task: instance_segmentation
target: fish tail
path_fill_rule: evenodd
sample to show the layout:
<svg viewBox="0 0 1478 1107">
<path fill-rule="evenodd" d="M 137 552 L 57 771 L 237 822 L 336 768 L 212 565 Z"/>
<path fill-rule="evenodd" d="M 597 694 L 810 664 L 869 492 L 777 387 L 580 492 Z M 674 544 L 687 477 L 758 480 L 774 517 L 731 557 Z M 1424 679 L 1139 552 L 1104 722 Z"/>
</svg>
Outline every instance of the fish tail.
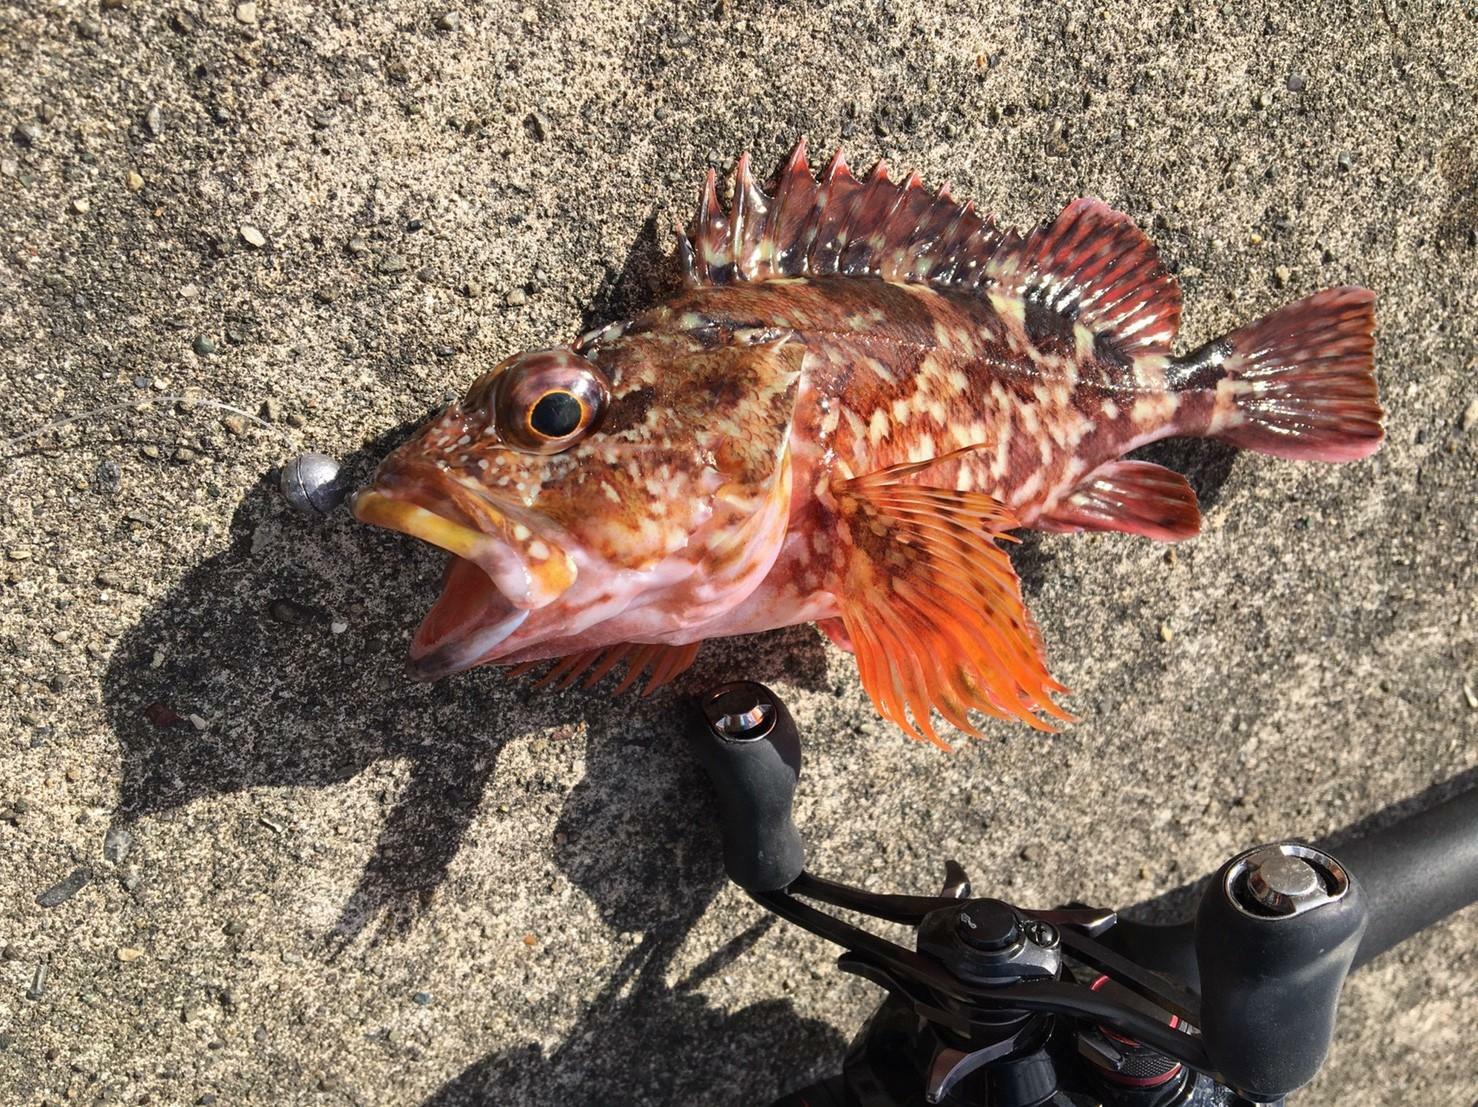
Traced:
<svg viewBox="0 0 1478 1107">
<path fill-rule="evenodd" d="M 1373 454 L 1383 441 L 1383 414 L 1373 367 L 1374 293 L 1358 286 L 1328 289 L 1284 307 L 1172 363 L 1171 381 L 1178 390 L 1197 389 L 1213 394 L 1209 424 L 1202 433 L 1240 447 L 1283 458 L 1337 462 L 1356 460 Z"/>
</svg>

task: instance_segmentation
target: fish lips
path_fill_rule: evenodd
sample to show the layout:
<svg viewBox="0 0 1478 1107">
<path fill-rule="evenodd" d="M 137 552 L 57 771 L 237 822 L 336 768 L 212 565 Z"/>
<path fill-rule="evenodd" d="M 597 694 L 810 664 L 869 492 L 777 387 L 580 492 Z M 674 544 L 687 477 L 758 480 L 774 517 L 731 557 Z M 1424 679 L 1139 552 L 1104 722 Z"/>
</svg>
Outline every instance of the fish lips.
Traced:
<svg viewBox="0 0 1478 1107">
<path fill-rule="evenodd" d="M 533 611 L 551 604 L 575 582 L 575 562 L 560 546 L 510 518 L 510 511 L 473 492 L 458 489 L 456 495 L 439 495 L 423 487 L 373 487 L 356 494 L 351 507 L 358 520 L 407 534 L 449 551 L 452 557 L 445 572 L 441 594 L 416 631 L 410 649 L 410 670 L 420 679 L 433 680 L 494 659 L 501 646 L 525 623 Z"/>
</svg>

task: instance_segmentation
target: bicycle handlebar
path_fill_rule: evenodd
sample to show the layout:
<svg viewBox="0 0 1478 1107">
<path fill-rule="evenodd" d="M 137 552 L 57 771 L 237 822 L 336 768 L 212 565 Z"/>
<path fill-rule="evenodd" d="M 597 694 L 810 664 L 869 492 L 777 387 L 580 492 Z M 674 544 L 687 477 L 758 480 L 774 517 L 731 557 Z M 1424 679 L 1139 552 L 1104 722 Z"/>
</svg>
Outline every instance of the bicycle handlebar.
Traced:
<svg viewBox="0 0 1478 1107">
<path fill-rule="evenodd" d="M 1350 967 L 1352 971 L 1458 910 L 1478 900 L 1478 788 L 1469 788 L 1430 808 L 1410 815 L 1391 825 L 1334 845 L 1321 841 L 1318 846 L 1335 854 L 1363 889 L 1367 905 L 1368 922 Z M 1143 966 L 1176 977 L 1196 992 L 1202 988 L 1195 956 L 1194 919 L 1171 924 L 1148 924 L 1121 919 L 1104 941 Z"/>
<path fill-rule="evenodd" d="M 1342 844 L 1337 853 L 1362 883 L 1369 906 L 1370 921 L 1352 965 L 1354 969 L 1461 908 L 1478 900 L 1478 788 L 1470 788 L 1427 810 L 1415 813 L 1392 825 Z"/>
<path fill-rule="evenodd" d="M 1338 993 L 1348 972 L 1478 897 L 1478 789 L 1470 789 L 1437 806 L 1338 847 L 1338 859 L 1324 848 L 1289 841 L 1245 851 L 1227 862 L 1210 882 L 1195 920 L 1166 926 L 1118 920 L 1102 933 L 1100 948 L 1137 966 L 1177 978 L 1200 997 L 1198 1020 L 1206 1052 L 1219 1079 L 1250 1098 L 1273 1099 L 1309 1081 L 1320 1067 L 1332 1038 Z M 763 685 L 736 681 L 702 696 L 694 747 L 718 793 L 726 872 L 736 883 L 785 916 L 793 894 L 813 895 L 882 917 L 922 917 L 950 899 L 876 895 L 813 878 L 804 872 L 804 846 L 790 814 L 801 762 L 799 736 L 784 703 Z M 792 920 L 850 947 L 850 943 L 805 922 L 807 914 Z M 1085 1007 L 1080 997 L 1067 1002 L 1065 1010 Z M 867 934 L 848 928 L 853 939 Z"/>
</svg>

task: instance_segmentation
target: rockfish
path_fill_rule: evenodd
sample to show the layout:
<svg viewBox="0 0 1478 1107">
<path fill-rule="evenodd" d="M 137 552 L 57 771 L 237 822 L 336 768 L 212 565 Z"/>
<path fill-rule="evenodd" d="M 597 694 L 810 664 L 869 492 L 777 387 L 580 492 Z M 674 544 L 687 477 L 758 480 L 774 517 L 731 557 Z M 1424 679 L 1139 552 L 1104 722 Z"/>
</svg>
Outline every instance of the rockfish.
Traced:
<svg viewBox="0 0 1478 1107">
<path fill-rule="evenodd" d="M 1181 474 L 1124 455 L 1147 443 L 1173 436 L 1207 437 L 1283 458 L 1349 462 L 1378 449 L 1384 428 L 1373 370 L 1373 293 L 1353 286 L 1322 291 L 1179 357 L 1172 350 L 1181 314 L 1181 290 L 1135 222 L 1096 199 L 1076 199 L 1053 220 L 1021 235 L 912 176 L 897 182 L 883 163 L 859 180 L 839 152 L 816 180 L 800 143 L 763 189 L 741 156 L 726 210 L 709 171 L 696 216 L 677 244 L 686 289 L 664 303 L 563 345 L 514 355 L 496 364 L 386 459 L 353 506 L 359 519 L 410 534 L 450 551 L 443 591 L 411 643 L 412 667 L 428 679 L 489 663 L 522 667 L 557 658 L 548 679 L 597 681 L 625 662 L 625 686 L 645 672 L 654 688 L 687 668 L 703 640 L 813 622 L 855 659 L 875 708 L 911 735 L 941 743 L 933 713 L 967 734 L 978 734 L 972 711 L 1050 729 L 1067 715 L 1002 541 L 1015 529 L 1119 531 L 1167 542 L 1196 536 L 1201 523 L 1195 494 Z"/>
</svg>

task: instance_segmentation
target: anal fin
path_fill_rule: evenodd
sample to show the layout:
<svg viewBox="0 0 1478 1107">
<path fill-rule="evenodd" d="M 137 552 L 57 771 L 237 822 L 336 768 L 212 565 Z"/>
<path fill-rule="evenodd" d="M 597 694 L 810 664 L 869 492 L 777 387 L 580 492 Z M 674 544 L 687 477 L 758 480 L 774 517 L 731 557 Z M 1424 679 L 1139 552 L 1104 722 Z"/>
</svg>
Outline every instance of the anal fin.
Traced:
<svg viewBox="0 0 1478 1107">
<path fill-rule="evenodd" d="M 570 687 L 584 675 L 584 687 L 591 688 L 624 661 L 627 668 L 614 692 L 620 693 L 637 684 L 644 671 L 648 671 L 648 679 L 641 693 L 644 698 L 674 679 L 693 664 L 701 644 L 696 642 L 677 645 L 626 643 L 584 651 L 556 659 L 550 669 L 534 683 L 540 687 L 552 684 L 562 688 Z M 509 668 L 509 676 L 523 676 L 544 661 L 530 661 Z"/>
<path fill-rule="evenodd" d="M 1152 462 L 1119 460 L 1102 465 L 1033 525 L 1039 529 L 1075 533 L 1085 530 L 1122 532 L 1168 542 L 1179 541 L 1199 535 L 1201 522 L 1196 494 L 1182 475 Z"/>
<path fill-rule="evenodd" d="M 911 735 L 945 747 L 932 722 L 933 710 L 966 734 L 981 735 L 968 716 L 971 711 L 1024 722 L 1040 730 L 1055 730 L 1049 719 L 1072 720 L 1051 697 L 1065 689 L 1048 675 L 1037 629 L 1026 610 L 1019 582 L 1007 554 L 995 541 L 1019 523 L 990 495 L 903 483 L 903 479 L 931 463 L 907 464 L 841 483 L 834 489 L 850 542 L 839 593 L 842 623 L 855 651 L 862 682 L 880 714 Z"/>
</svg>

